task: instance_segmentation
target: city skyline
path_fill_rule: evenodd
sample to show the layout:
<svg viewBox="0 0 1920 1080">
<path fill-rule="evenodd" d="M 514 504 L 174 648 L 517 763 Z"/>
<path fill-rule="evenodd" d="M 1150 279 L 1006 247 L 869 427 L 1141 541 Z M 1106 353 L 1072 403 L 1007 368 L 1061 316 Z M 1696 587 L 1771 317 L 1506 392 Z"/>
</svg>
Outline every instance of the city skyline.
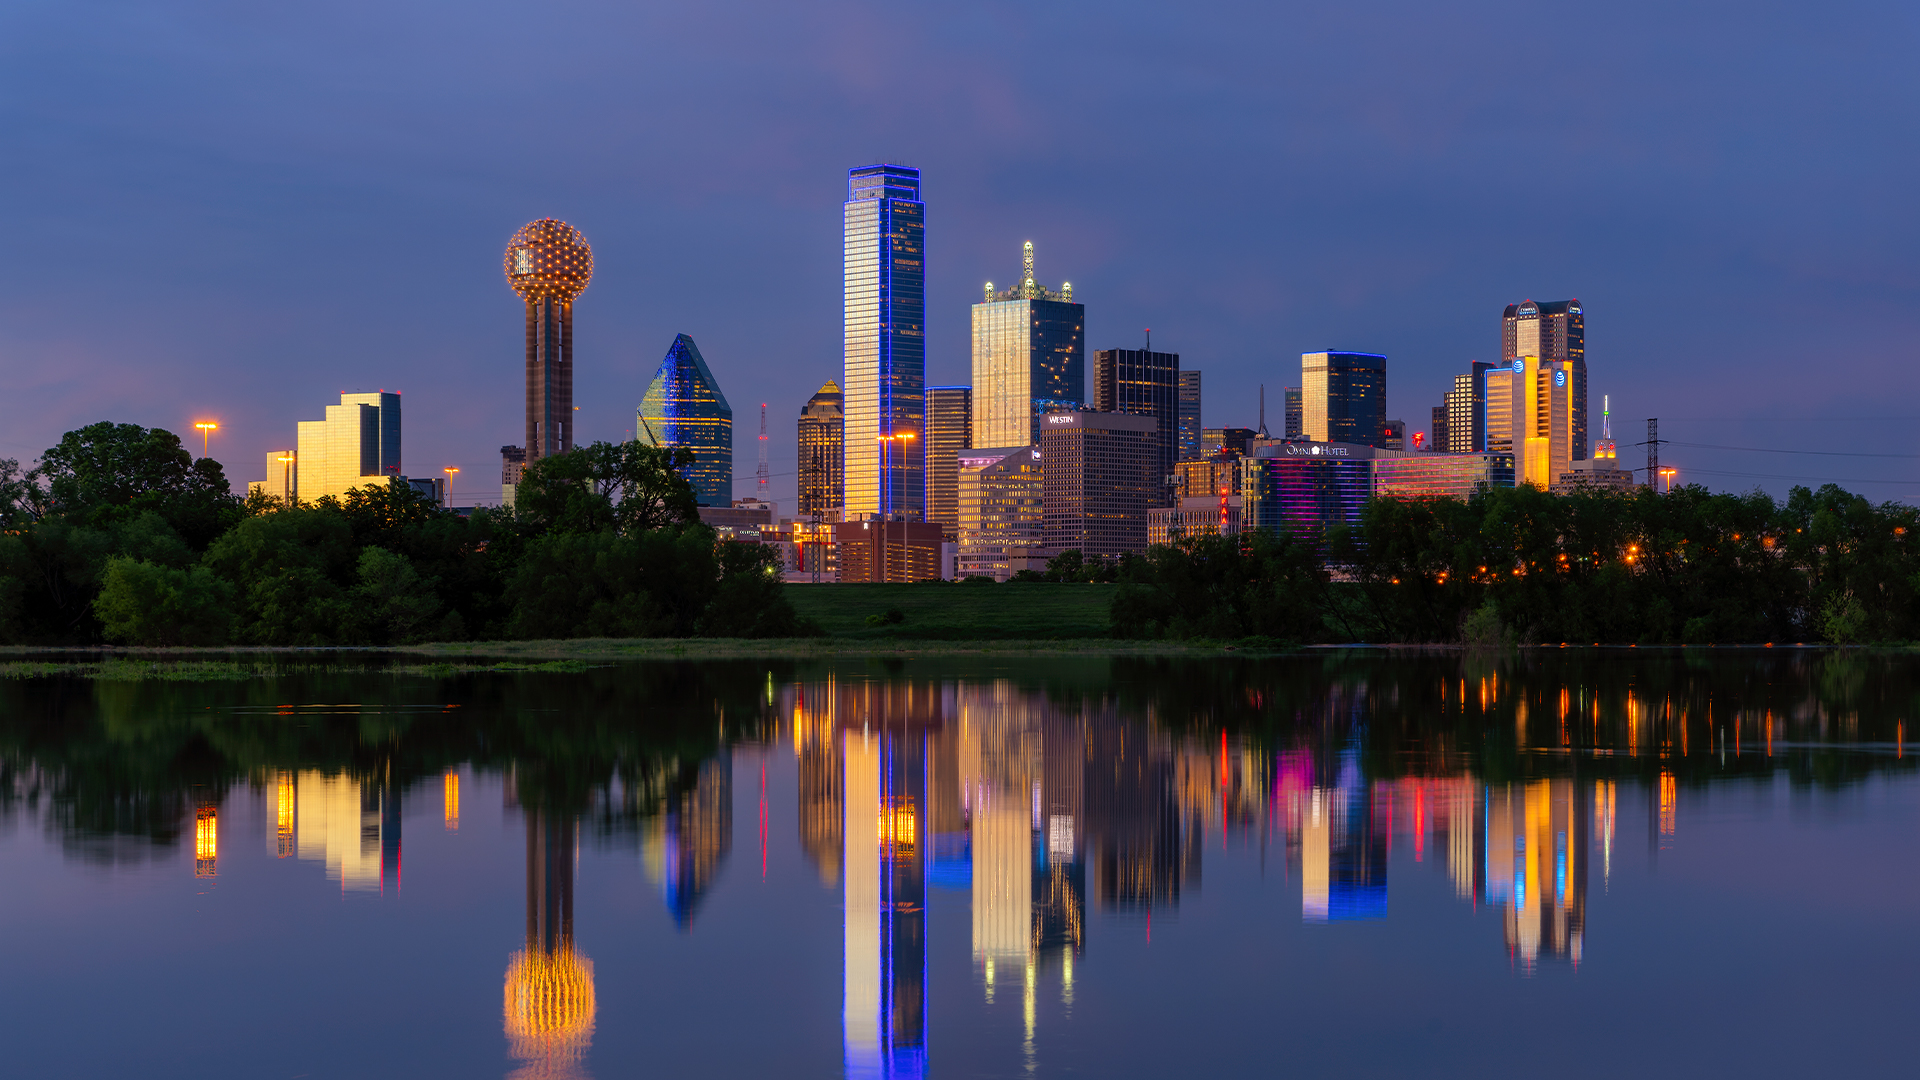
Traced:
<svg viewBox="0 0 1920 1080">
<path fill-rule="evenodd" d="M 1863 413 L 1837 385 L 1805 385 L 1808 364 L 1885 363 L 1890 398 L 1913 396 L 1915 209 L 1900 195 L 1915 167 L 1913 147 L 1874 135 L 1907 124 L 1915 76 L 1890 52 L 1909 15 L 1887 6 L 1811 30 L 1779 11 L 1744 20 L 1738 37 L 1678 68 L 1658 60 L 1675 36 L 1720 40 L 1711 12 L 1606 12 L 1551 67 L 1530 57 L 1506 80 L 1459 73 L 1495 70 L 1503 11 L 1479 5 L 1448 13 L 1332 13 L 1309 34 L 1290 33 L 1280 12 L 1167 28 L 1141 10 L 1110 13 L 1111 33 L 1054 58 L 1035 35 L 994 52 L 920 11 L 882 33 L 891 45 L 865 67 L 842 59 L 814 20 L 770 11 L 790 47 L 738 41 L 710 17 L 687 13 L 673 61 L 638 72 L 614 57 L 669 15 L 584 13 L 585 55 L 571 30 L 523 28 L 486 13 L 426 64 L 355 28 L 354 11 L 315 16 L 345 46 L 321 60 L 290 13 L 224 26 L 165 11 L 148 23 L 39 8 L 9 12 L 5 26 L 23 51 L 3 77 L 21 105 L 6 121 L 27 166 L 0 182 L 20 219 L 0 347 L 23 381 L 5 406 L 6 456 L 28 459 L 80 424 L 107 418 L 182 431 L 204 416 L 222 421 L 212 452 L 244 482 L 305 403 L 392 383 L 393 356 L 404 358 L 413 468 L 460 467 L 465 488 L 488 495 L 498 445 L 519 442 L 517 319 L 494 278 L 500 238 L 520 223 L 550 213 L 584 229 L 601 259 L 579 325 L 580 440 L 624 438 L 658 342 L 682 328 L 742 365 L 726 381 L 792 409 L 835 370 L 833 189 L 850 164 L 891 157 L 923 168 L 946 238 L 928 253 L 928 379 L 965 382 L 965 303 L 1005 272 L 1007 251 L 1030 238 L 1096 303 L 1088 340 L 1132 344 L 1143 327 L 1208 375 L 1211 426 L 1252 423 L 1220 408 L 1287 382 L 1288 354 L 1326 343 L 1394 358 L 1388 414 L 1420 427 L 1442 380 L 1494 355 L 1486 320 L 1517 298 L 1580 296 L 1597 315 L 1589 398 L 1610 393 L 1623 427 L 1662 415 L 1664 436 L 1712 445 L 1767 446 Z M 1704 449 L 1686 453 L 1683 476 L 1726 488 L 1911 477 L 1899 461 L 1783 458 Z M 1286 177 L 1222 229 L 1194 229 L 1195 206 L 1224 197 L 1191 177 L 1196 157 L 1226 175 Z M 1162 54 L 1183 79 L 1178 95 L 1140 108 L 1129 90 L 1086 77 L 1103 64 Z M 536 63 L 568 62 L 578 86 L 539 83 L 501 109 L 486 92 L 507 41 Z M 682 102 L 686 78 L 739 51 L 767 59 L 755 91 Z M 1011 101 L 1057 101 L 1080 117 L 1070 138 L 1046 137 Z M 1906 424 L 1860 424 L 1854 451 L 1898 452 Z M 648 156 L 675 144 L 713 156 L 713 168 L 657 170 Z M 1489 181 L 1516 137 L 1550 166 Z M 775 441 L 776 502 L 791 500 L 794 447 Z M 556 145 L 592 147 L 564 171 L 527 169 Z M 1294 167 L 1314 155 L 1340 158 L 1359 183 Z M 445 17 L 420 4 L 406 8 L 404 39 Z M 904 88 L 880 106 L 861 88 L 882 72 Z M 1868 41 L 1866 56 L 1820 45 L 1836 34 Z M 1882 482 L 1855 486 L 1875 500 L 1915 490 Z M 1365 94 L 1338 92 L 1330 71 L 1362 79 Z M 210 293 L 225 298 L 217 325 L 198 315 Z M 1069 37 L 1075 8 L 1040 20 Z M 636 115 L 635 94 L 679 103 Z M 127 61 L 89 77 L 108 52 Z M 1280 117 L 1248 138 L 1252 117 Z"/>
</svg>

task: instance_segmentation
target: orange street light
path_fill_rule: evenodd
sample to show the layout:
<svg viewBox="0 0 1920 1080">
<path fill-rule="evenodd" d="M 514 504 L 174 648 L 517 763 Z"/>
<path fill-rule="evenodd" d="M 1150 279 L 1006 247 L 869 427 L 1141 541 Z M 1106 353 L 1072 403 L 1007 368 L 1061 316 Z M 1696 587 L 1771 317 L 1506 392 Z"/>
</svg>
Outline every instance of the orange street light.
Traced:
<svg viewBox="0 0 1920 1080">
<path fill-rule="evenodd" d="M 444 467 L 443 472 L 447 473 L 446 488 L 444 494 L 444 501 L 443 505 L 450 506 L 451 500 L 451 489 L 455 475 L 461 470 L 457 467 Z"/>
<path fill-rule="evenodd" d="M 219 423 L 212 421 L 195 422 L 194 427 L 202 432 L 203 438 L 203 458 L 208 455 L 211 433 L 219 428 Z"/>
</svg>

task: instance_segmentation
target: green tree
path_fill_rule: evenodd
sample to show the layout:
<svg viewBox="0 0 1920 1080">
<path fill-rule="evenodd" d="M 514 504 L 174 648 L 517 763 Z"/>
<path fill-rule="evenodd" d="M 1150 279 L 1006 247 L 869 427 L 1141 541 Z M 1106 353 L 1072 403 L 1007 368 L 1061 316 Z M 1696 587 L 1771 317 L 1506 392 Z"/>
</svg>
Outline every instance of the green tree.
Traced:
<svg viewBox="0 0 1920 1080">
<path fill-rule="evenodd" d="M 107 640 L 130 645 L 155 646 L 221 645 L 229 639 L 232 621 L 232 587 L 205 567 L 176 568 L 115 555 L 107 560 L 102 587 L 93 604 Z"/>
<path fill-rule="evenodd" d="M 515 493 L 515 513 L 532 532 L 582 533 L 611 528 L 626 534 L 698 522 L 698 512 L 693 490 L 682 473 L 692 462 L 691 451 L 650 446 L 637 440 L 616 444 L 600 442 L 562 454 L 545 457 L 528 466 Z"/>
</svg>

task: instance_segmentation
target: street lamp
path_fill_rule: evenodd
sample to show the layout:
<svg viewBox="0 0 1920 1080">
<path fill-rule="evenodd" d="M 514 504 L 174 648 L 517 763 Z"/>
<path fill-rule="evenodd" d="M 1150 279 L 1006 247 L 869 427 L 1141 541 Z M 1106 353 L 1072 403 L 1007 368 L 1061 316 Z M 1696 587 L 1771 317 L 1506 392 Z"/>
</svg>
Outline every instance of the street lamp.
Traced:
<svg viewBox="0 0 1920 1080">
<path fill-rule="evenodd" d="M 282 454 L 275 459 L 283 464 L 283 478 L 282 497 L 287 504 L 291 505 L 293 501 L 291 472 L 295 459 L 295 455 Z"/>
<path fill-rule="evenodd" d="M 1673 467 L 1661 467 L 1659 470 L 1659 475 L 1664 485 L 1663 490 L 1667 492 L 1671 491 L 1673 479 L 1677 474 L 1677 468 Z"/>
<path fill-rule="evenodd" d="M 203 458 L 208 456 L 211 433 L 219 428 L 218 423 L 213 421 L 200 421 L 193 425 L 196 429 L 200 430 L 203 436 Z"/>
<path fill-rule="evenodd" d="M 457 467 L 444 467 L 443 470 L 447 475 L 445 488 L 443 492 L 443 507 L 451 507 L 451 490 L 455 475 L 461 470 Z"/>
</svg>

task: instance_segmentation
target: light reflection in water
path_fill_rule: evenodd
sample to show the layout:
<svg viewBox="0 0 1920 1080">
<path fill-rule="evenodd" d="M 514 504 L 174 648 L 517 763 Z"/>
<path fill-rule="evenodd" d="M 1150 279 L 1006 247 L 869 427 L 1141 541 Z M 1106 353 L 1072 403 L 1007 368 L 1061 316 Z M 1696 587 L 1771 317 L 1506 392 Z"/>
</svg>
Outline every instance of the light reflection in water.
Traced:
<svg viewBox="0 0 1920 1080">
<path fill-rule="evenodd" d="M 596 1008 L 592 962 L 574 948 L 573 915 L 578 836 L 576 820 L 529 808 L 526 812 L 526 946 L 511 956 L 504 983 L 504 1028 L 511 1056 L 522 1063 L 511 1080 L 585 1080 L 583 1061 L 594 1031 Z"/>
</svg>

